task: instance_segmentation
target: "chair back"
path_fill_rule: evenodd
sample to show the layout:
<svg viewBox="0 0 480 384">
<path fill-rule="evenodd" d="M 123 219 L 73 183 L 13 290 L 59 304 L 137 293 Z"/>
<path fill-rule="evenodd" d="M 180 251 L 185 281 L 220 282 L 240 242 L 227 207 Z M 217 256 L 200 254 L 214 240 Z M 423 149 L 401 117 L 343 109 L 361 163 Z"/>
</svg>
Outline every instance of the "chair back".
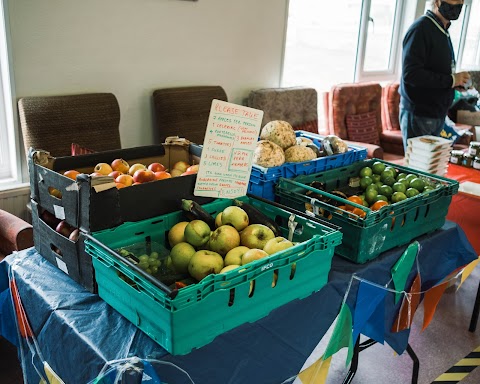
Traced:
<svg viewBox="0 0 480 384">
<path fill-rule="evenodd" d="M 119 127 L 120 117 L 120 111 L 118 101 L 112 93 L 92 93 L 86 94 L 24 97 L 19 99 L 18 104 L 20 121 L 26 153 L 30 147 L 46 150 L 53 156 L 70 156 L 72 142 L 94 151 L 103 151 L 121 148 Z"/>
<path fill-rule="evenodd" d="M 396 131 L 400 131 L 399 116 L 400 97 L 399 90 L 399 82 L 394 82 L 384 86 L 382 90 L 382 116 L 383 130 Z"/>
<path fill-rule="evenodd" d="M 178 136 L 183 137 L 195 143 L 203 144 L 205 134 L 212 102 L 213 99 L 228 101 L 225 90 L 220 86 L 191 86 L 189 87 L 182 87 L 158 89 L 153 92 L 153 99 L 156 123 L 159 134 L 160 142 L 164 142 L 166 137 L 171 136 Z"/>
<path fill-rule="evenodd" d="M 259 109 L 264 111 L 262 126 L 271 121 L 276 120 L 283 120 L 289 122 L 295 130 L 303 130 L 311 132 L 318 133 L 318 97 L 317 92 L 314 88 L 302 87 L 285 87 L 283 88 L 269 88 L 254 90 L 250 92 L 247 103 L 249 107 Z"/>
<path fill-rule="evenodd" d="M 370 112 L 374 112 L 376 119 L 376 127 L 380 136 L 382 131 L 381 108 L 382 87 L 379 83 L 371 82 L 363 83 L 350 83 L 334 85 L 329 92 L 328 111 L 328 125 L 330 134 L 334 134 L 343 139 L 349 139 L 347 131 L 346 120 L 348 115 L 358 115 Z"/>
</svg>

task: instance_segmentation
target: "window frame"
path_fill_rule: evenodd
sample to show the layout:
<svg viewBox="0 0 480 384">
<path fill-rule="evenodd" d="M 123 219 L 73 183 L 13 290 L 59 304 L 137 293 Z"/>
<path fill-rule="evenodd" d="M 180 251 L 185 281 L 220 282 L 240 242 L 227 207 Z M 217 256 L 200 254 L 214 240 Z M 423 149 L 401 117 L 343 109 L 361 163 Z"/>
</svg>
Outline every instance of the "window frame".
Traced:
<svg viewBox="0 0 480 384">
<path fill-rule="evenodd" d="M 399 56 L 401 52 L 402 27 L 405 19 L 405 0 L 397 0 L 394 15 L 394 22 L 390 50 L 388 69 L 375 71 L 369 71 L 364 69 L 365 62 L 366 48 L 368 36 L 369 21 L 371 5 L 371 0 L 362 0 L 361 20 L 359 30 L 357 49 L 357 55 L 355 69 L 355 82 L 372 81 L 391 81 L 397 79 Z"/>
<path fill-rule="evenodd" d="M 10 31 L 8 19 L 8 0 L 1 0 L 0 3 L 0 134 L 2 151 L 5 155 L 3 159 L 0 159 L 0 190 L 14 188 L 21 184 L 24 179 L 24 173 L 22 159 L 23 151 L 21 147 L 21 139 L 15 117 L 16 115 L 16 100 L 14 91 L 13 72 L 12 70 L 13 66 L 10 47 Z"/>
</svg>

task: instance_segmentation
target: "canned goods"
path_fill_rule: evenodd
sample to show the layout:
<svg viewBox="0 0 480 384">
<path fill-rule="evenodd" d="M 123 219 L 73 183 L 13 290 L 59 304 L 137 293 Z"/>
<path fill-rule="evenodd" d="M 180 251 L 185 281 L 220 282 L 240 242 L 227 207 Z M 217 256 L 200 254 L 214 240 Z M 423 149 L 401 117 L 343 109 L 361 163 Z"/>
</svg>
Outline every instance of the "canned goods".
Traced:
<svg viewBox="0 0 480 384">
<path fill-rule="evenodd" d="M 480 156 L 480 142 L 478 141 L 471 141 L 469 145 L 469 153 L 474 156 Z"/>
<path fill-rule="evenodd" d="M 463 156 L 464 152 L 461 150 L 452 150 L 451 153 L 450 159 L 450 163 L 455 164 L 462 165 L 463 161 Z"/>
<path fill-rule="evenodd" d="M 475 157 L 473 164 L 473 168 L 479 170 L 480 170 L 480 156 L 476 156 L 478 157 Z"/>
<path fill-rule="evenodd" d="M 463 156 L 463 163 L 462 165 L 466 166 L 464 167 L 469 167 L 469 168 L 473 167 L 473 163 L 475 158 L 475 156 L 468 153 L 465 153 Z"/>
</svg>

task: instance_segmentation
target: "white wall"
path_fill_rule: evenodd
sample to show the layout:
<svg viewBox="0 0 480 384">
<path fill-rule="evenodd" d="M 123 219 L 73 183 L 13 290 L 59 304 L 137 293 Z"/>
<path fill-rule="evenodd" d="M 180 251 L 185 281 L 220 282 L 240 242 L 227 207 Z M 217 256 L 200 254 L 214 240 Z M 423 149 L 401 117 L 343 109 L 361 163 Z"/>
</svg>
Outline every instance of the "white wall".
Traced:
<svg viewBox="0 0 480 384">
<path fill-rule="evenodd" d="M 121 113 L 121 136 L 123 148 L 154 143 L 153 111 L 151 101 L 152 90 L 159 88 L 195 85 L 223 85 L 230 101 L 241 104 L 251 89 L 279 86 L 286 15 L 287 0 L 200 0 L 196 2 L 180 0 L 10 0 L 8 4 L 15 89 L 15 97 L 93 92 L 112 92 L 118 97 Z"/>
</svg>

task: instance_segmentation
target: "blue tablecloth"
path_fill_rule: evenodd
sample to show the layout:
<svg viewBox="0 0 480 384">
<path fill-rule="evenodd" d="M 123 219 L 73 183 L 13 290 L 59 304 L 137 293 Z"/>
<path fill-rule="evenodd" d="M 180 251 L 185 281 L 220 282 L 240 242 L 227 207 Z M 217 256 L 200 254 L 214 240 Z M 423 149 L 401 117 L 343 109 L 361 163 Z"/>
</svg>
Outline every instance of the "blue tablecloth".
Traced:
<svg viewBox="0 0 480 384">
<path fill-rule="evenodd" d="M 328 284 L 318 292 L 302 300 L 296 300 L 275 310 L 268 316 L 254 323 L 247 323 L 216 338 L 212 343 L 185 356 L 172 356 L 120 315 L 97 296 L 89 293 L 45 260 L 32 248 L 7 257 L 0 265 L 0 333 L 18 345 L 18 341 L 8 287 L 8 268 L 12 267 L 22 301 L 44 358 L 66 383 L 85 383 L 95 378 L 105 362 L 134 355 L 172 362 L 187 371 L 197 384 L 212 384 L 279 383 L 297 373 L 336 317 L 353 273 L 382 285 L 391 279 L 390 270 L 407 246 L 387 251 L 375 260 L 363 265 L 358 265 L 335 255 L 333 261 Z M 449 221 L 435 233 L 420 237 L 421 250 L 419 256 L 423 290 L 428 289 L 456 269 L 474 260 L 477 256 L 460 227 Z M 387 296 L 386 305 L 386 340 L 395 350 L 403 350 L 408 340 L 408 331 L 392 335 L 389 330 L 399 308 L 393 301 L 393 295 Z M 31 355 L 27 351 L 26 372 L 29 381 L 38 382 L 38 376 L 30 363 Z M 355 306 L 356 285 L 354 284 L 348 298 L 351 308 Z M 416 272 L 412 270 L 409 281 L 413 279 Z M 176 384 L 187 382 L 177 379 Z M 173 378 L 162 378 L 167 381 Z"/>
</svg>

